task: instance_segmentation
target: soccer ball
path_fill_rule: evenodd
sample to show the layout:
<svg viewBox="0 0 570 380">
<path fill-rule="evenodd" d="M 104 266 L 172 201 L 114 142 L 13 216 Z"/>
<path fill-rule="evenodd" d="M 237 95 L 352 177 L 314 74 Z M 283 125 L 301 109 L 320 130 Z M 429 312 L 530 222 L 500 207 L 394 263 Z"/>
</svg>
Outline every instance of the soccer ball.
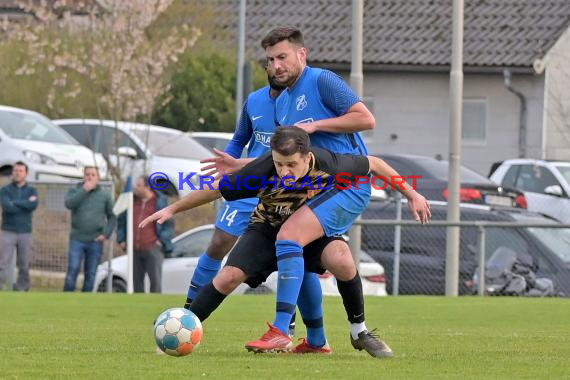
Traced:
<svg viewBox="0 0 570 380">
<path fill-rule="evenodd" d="M 203 334 L 203 329 L 200 320 L 189 310 L 182 308 L 171 308 L 160 314 L 155 323 L 154 329 L 154 333 L 157 346 L 165 353 L 172 356 L 184 356 L 190 354 L 200 344 Z"/>
</svg>

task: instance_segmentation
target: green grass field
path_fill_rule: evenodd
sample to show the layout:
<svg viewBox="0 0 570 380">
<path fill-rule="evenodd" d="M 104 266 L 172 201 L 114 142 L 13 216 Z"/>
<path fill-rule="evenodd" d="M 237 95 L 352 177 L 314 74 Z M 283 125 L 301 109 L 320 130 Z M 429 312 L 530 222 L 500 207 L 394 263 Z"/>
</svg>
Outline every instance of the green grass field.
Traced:
<svg viewBox="0 0 570 380">
<path fill-rule="evenodd" d="M 264 321 L 273 319 L 274 296 L 231 296 L 204 325 L 205 333 L 202 343 L 196 352 L 186 357 L 178 358 L 155 354 L 151 321 L 164 309 L 181 304 L 182 297 L 178 296 L 34 293 L 24 294 L 0 292 L 0 379 L 54 378 L 96 378 L 117 379 L 130 378 L 169 379 L 190 378 L 223 379 L 440 379 L 444 378 L 477 379 L 513 379 L 517 378 L 554 379 L 570 378 L 570 301 L 562 299 L 474 298 L 467 297 L 452 299 L 433 297 L 366 298 L 368 328 L 377 327 L 395 352 L 395 358 L 379 360 L 352 349 L 348 336 L 348 326 L 340 298 L 330 297 L 325 298 L 325 323 L 333 354 L 329 356 L 281 354 L 254 355 L 243 348 L 245 342 L 259 337 L 265 330 Z"/>
</svg>

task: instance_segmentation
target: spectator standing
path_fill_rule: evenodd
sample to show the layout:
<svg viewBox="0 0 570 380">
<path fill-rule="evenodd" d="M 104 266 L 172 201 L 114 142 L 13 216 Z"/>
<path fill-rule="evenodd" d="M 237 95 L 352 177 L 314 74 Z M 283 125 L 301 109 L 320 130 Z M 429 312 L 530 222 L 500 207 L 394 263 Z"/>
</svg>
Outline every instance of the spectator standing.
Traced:
<svg viewBox="0 0 570 380">
<path fill-rule="evenodd" d="M 69 243 L 68 267 L 64 285 L 64 291 L 75 291 L 77 278 L 80 271 L 82 262 L 84 262 L 84 279 L 82 292 L 92 292 L 94 286 L 96 271 L 103 253 L 103 243 L 112 233 L 117 219 L 113 213 L 113 202 L 110 194 L 99 185 L 99 175 L 96 167 L 84 167 L 84 181 L 68 191 L 65 200 L 65 205 L 71 212 L 71 229 Z"/>
<path fill-rule="evenodd" d="M 12 182 L 0 190 L 0 195 L 2 210 L 2 222 L 0 236 L 0 290 L 3 286 L 5 272 L 12 262 L 15 252 L 17 256 L 18 277 L 13 289 L 19 291 L 28 291 L 30 287 L 29 269 L 32 253 L 32 215 L 38 205 L 37 190 L 27 183 L 28 166 L 23 162 L 19 161 L 14 164 L 12 172 Z"/>
<path fill-rule="evenodd" d="M 141 229 L 136 227 L 147 217 L 168 206 L 168 201 L 163 194 L 152 189 L 149 184 L 149 178 L 145 176 L 139 176 L 136 181 L 133 191 L 134 195 L 133 210 L 133 273 L 134 291 L 138 293 L 144 292 L 144 277 L 148 274 L 150 281 L 150 292 L 155 293 L 161 293 L 163 255 L 171 253 L 173 249 L 172 239 L 174 232 L 172 219 L 164 224 L 151 223 Z M 117 240 L 122 248 L 126 250 L 126 211 L 118 217 Z"/>
</svg>

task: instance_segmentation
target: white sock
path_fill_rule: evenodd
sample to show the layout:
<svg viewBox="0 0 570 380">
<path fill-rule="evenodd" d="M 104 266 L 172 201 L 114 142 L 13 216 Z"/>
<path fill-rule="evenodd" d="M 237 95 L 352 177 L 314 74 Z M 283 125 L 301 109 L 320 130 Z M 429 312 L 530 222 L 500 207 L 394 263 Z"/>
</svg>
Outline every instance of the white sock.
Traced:
<svg viewBox="0 0 570 380">
<path fill-rule="evenodd" d="M 365 323 L 366 322 L 361 322 L 363 323 L 351 323 L 351 335 L 354 340 L 358 339 L 358 334 L 363 331 L 367 330 Z"/>
</svg>

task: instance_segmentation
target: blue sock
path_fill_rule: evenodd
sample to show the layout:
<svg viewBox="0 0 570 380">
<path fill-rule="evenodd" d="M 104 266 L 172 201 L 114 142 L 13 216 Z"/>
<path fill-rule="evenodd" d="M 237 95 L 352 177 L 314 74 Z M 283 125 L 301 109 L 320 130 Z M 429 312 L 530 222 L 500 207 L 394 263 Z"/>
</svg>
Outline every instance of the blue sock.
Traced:
<svg viewBox="0 0 570 380">
<path fill-rule="evenodd" d="M 203 286 L 211 282 L 218 272 L 221 267 L 222 260 L 218 260 L 211 258 L 205 251 L 200 257 L 195 271 L 191 280 L 187 295 L 188 299 L 194 300 L 202 287 Z"/>
<path fill-rule="evenodd" d="M 276 248 L 278 275 L 276 318 L 273 325 L 285 334 L 288 334 L 290 321 L 295 310 L 304 274 L 304 270 L 303 247 L 294 241 L 288 240 L 277 240 L 275 244 Z"/>
<path fill-rule="evenodd" d="M 305 272 L 303 281 L 298 298 L 298 305 L 303 321 L 307 328 L 307 340 L 309 344 L 315 347 L 322 347 L 326 342 L 323 319 L 322 296 L 322 290 L 318 276 L 314 273 L 309 272 Z"/>
</svg>

